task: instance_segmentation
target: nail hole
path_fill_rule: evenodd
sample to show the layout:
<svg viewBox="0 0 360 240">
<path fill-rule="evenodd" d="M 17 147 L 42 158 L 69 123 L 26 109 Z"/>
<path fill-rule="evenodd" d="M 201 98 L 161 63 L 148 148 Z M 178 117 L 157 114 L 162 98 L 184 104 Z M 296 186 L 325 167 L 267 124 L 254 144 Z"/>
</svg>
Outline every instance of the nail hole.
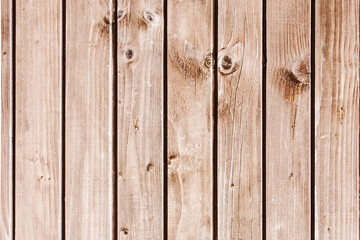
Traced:
<svg viewBox="0 0 360 240">
<path fill-rule="evenodd" d="M 124 227 L 122 227 L 121 230 L 126 236 L 128 233 L 128 229 Z"/>
</svg>

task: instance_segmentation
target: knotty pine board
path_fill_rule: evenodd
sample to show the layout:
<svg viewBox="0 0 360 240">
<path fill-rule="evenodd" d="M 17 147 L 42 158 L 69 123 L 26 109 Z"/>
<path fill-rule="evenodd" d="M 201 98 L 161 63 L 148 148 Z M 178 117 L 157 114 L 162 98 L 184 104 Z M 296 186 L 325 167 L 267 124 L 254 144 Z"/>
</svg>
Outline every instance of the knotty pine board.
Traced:
<svg viewBox="0 0 360 240">
<path fill-rule="evenodd" d="M 66 73 L 65 150 L 65 239 L 111 239 L 116 231 L 113 220 L 114 216 L 114 142 L 114 90 L 115 80 L 114 75 L 113 32 L 114 0 L 96 0 L 82 1 L 66 0 Z"/>
<path fill-rule="evenodd" d="M 168 240 L 203 239 L 212 239 L 213 233 L 213 155 L 213 94 L 214 82 L 212 65 L 213 37 L 213 1 L 205 1 L 191 0 L 187 1 L 168 1 L 167 17 L 168 40 L 168 64 L 167 68 L 168 86 L 167 92 L 168 96 L 167 106 L 168 110 L 167 128 L 168 144 Z"/>
<path fill-rule="evenodd" d="M 316 59 L 315 118 L 316 139 L 315 144 L 315 171 L 315 239 L 359 239 L 359 4 L 359 0 L 339 1 L 316 0 L 316 42 L 315 55 Z"/>
<path fill-rule="evenodd" d="M 218 56 L 218 175 L 218 239 L 262 239 L 262 233 L 262 1 L 246 1 L 220 0 L 218 4 L 218 47 L 219 51 Z"/>
<path fill-rule="evenodd" d="M 163 68 L 163 43 L 164 39 L 163 10 L 163 0 L 154 1 L 146 0 L 135 1 L 131 0 L 120 0 L 118 4 L 117 14 L 118 28 L 118 121 L 118 150 L 118 231 L 119 239 L 146 239 L 151 240 L 164 239 L 163 227 L 164 223 L 163 180 L 164 151 L 163 146 Z"/>
<path fill-rule="evenodd" d="M 1 193 L 0 206 L 1 211 L 0 222 L 0 239 L 9 240 L 13 238 L 13 169 L 13 90 L 13 76 L 12 53 L 13 41 L 12 37 L 13 33 L 12 16 L 13 11 L 12 6 L 12 1 L 8 0 L 2 0 L 1 3 L 1 152 L 0 175 L 0 189 Z"/>
<path fill-rule="evenodd" d="M 45 0 L 38 1 L 16 1 L 16 18 L 15 31 L 16 37 L 15 50 L 15 111 L 15 202 L 15 239 L 50 239 L 60 239 L 61 231 L 61 147 L 61 118 L 62 102 L 61 98 L 62 88 L 62 77 L 61 73 L 62 65 L 62 14 L 62 4 L 60 0 L 49 1 Z"/>
<path fill-rule="evenodd" d="M 291 0 L 287 1 L 275 0 L 267 0 L 266 5 L 266 45 L 267 53 L 266 58 L 267 62 L 266 81 L 266 239 L 310 239 L 310 213 L 311 209 L 310 196 L 310 173 L 311 161 L 310 148 L 311 110 L 310 57 L 311 51 L 310 47 L 311 31 L 311 0 Z"/>
</svg>

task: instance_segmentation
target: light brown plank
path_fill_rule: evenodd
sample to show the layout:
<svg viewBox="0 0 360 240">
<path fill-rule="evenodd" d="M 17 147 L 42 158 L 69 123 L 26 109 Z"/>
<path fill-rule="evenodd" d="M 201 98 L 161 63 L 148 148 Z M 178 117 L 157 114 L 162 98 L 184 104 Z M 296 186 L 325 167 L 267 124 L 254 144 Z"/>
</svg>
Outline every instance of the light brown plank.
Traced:
<svg viewBox="0 0 360 240">
<path fill-rule="evenodd" d="M 13 231 L 13 153 L 13 90 L 12 49 L 13 45 L 12 38 L 13 33 L 12 12 L 13 12 L 12 5 L 12 1 L 8 0 L 2 0 L 1 3 L 1 152 L 0 175 L 0 190 L 1 196 L 0 201 L 1 217 L 0 224 L 0 239 L 8 240 L 12 239 Z"/>
<path fill-rule="evenodd" d="M 148 240 L 163 239 L 163 123 L 163 9 L 163 0 L 140 0 L 120 0 L 118 4 L 118 136 L 118 233 L 119 239 L 150 239 Z"/>
<path fill-rule="evenodd" d="M 315 124 L 316 130 L 316 140 L 315 144 L 316 154 L 316 192 L 315 207 L 316 213 L 315 229 L 316 239 L 359 239 L 359 0 L 342 1 L 338 0 L 332 1 L 316 0 L 316 75 L 315 102 L 316 120 Z"/>
<path fill-rule="evenodd" d="M 62 6 L 60 0 L 50 1 L 46 0 L 34 1 L 16 1 L 16 68 L 15 99 L 16 103 L 15 110 L 15 148 L 15 210 L 15 233 L 16 239 L 60 239 L 61 227 L 60 189 L 61 153 L 61 68 L 62 64 L 61 53 L 61 38 L 62 34 L 61 17 Z"/>
<path fill-rule="evenodd" d="M 266 106 L 266 239 L 310 239 L 310 167 L 311 163 L 310 150 L 310 50 L 311 24 L 311 0 L 291 0 L 287 1 L 277 0 L 267 0 L 267 40 Z"/>
<path fill-rule="evenodd" d="M 262 113 L 262 1 L 258 0 L 254 1 L 241 0 L 241 1 L 223 0 L 218 2 L 219 9 L 218 26 L 218 103 L 218 188 L 218 239 L 262 239 L 262 233 Z"/>
<path fill-rule="evenodd" d="M 213 27 L 212 1 L 189 0 L 191 1 L 168 1 L 168 117 L 167 121 L 168 129 L 168 240 L 193 239 L 212 239 L 213 219 L 213 203 L 212 198 L 213 172 L 212 168 L 213 156 L 213 89 L 214 81 L 212 71 Z"/>
<path fill-rule="evenodd" d="M 95 1 L 95 0 L 84 1 L 66 0 L 66 7 L 66 132 L 65 193 L 66 203 L 65 210 L 65 230 L 66 239 L 112 239 L 115 230 L 113 224 L 113 143 L 114 135 L 113 126 L 114 104 L 113 48 L 112 44 L 113 30 L 112 26 L 114 9 L 114 2 L 110 0 Z"/>
</svg>

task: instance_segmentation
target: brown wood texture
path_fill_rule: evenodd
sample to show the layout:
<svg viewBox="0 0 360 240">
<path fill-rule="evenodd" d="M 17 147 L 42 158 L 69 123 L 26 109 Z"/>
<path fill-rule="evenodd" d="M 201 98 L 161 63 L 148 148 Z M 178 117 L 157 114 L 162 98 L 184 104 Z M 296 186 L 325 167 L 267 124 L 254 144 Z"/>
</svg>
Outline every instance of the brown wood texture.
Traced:
<svg viewBox="0 0 360 240">
<path fill-rule="evenodd" d="M 262 1 L 258 0 L 254 1 L 240 0 L 242 1 L 223 0 L 218 2 L 218 47 L 219 51 L 218 56 L 218 157 L 218 239 L 262 239 L 262 234 Z"/>
<path fill-rule="evenodd" d="M 0 206 L 1 211 L 0 220 L 0 239 L 8 240 L 12 239 L 13 231 L 13 95 L 12 97 L 13 87 L 12 51 L 13 41 L 12 37 L 13 33 L 12 18 L 12 1 L 8 0 L 2 0 L 1 3 L 1 151 L 0 174 L 0 193 L 1 191 Z"/>
<path fill-rule="evenodd" d="M 167 130 L 168 138 L 168 239 L 212 239 L 213 231 L 213 203 L 212 199 L 213 171 L 212 165 L 213 161 L 213 90 L 214 82 L 212 66 L 213 34 L 213 1 L 204 1 L 193 0 L 189 1 L 168 1 L 168 34 L 167 38 L 168 42 L 168 100 L 167 104 L 168 108 Z"/>
<path fill-rule="evenodd" d="M 164 218 L 163 209 L 163 123 L 163 39 L 164 35 L 163 14 L 163 0 L 152 1 L 148 0 L 135 1 L 131 0 L 120 0 L 118 4 L 117 16 L 118 26 L 118 127 L 118 141 L 118 233 L 119 239 L 147 239 L 152 240 L 164 238 L 163 231 Z"/>
<path fill-rule="evenodd" d="M 19 1 L 16 5 L 16 41 L 15 45 L 16 51 L 15 59 L 16 63 L 15 104 L 15 148 L 15 220 L 16 224 L 15 229 L 16 239 L 59 239 L 61 230 L 61 210 L 60 206 L 61 192 L 61 99 L 61 62 L 61 37 L 62 33 L 61 22 L 61 0 L 52 1 L 42 0 L 40 1 Z"/>
<path fill-rule="evenodd" d="M 316 219 L 315 235 L 317 239 L 359 239 L 359 0 L 337 1 L 316 0 L 316 56 L 316 68 L 315 109 L 316 119 L 315 123 L 316 133 L 316 139 L 315 143 L 316 157 L 315 209 Z"/>
<path fill-rule="evenodd" d="M 112 0 L 95 1 L 95 0 L 84 1 L 66 0 L 66 103 L 65 122 L 66 126 L 65 137 L 66 144 L 65 149 L 65 230 L 66 239 L 112 239 L 115 230 L 113 224 L 114 213 L 113 209 L 114 203 L 113 175 L 114 151 L 113 141 L 114 137 L 113 125 L 114 107 L 114 92 L 113 29 L 114 4 Z"/>
<path fill-rule="evenodd" d="M 311 0 L 292 0 L 288 1 L 274 0 L 267 0 L 266 20 L 267 33 L 266 37 L 267 51 L 266 93 L 266 235 L 267 239 L 310 239 L 310 168 L 311 164 L 310 151 L 310 92 L 310 64 L 311 14 Z"/>
</svg>

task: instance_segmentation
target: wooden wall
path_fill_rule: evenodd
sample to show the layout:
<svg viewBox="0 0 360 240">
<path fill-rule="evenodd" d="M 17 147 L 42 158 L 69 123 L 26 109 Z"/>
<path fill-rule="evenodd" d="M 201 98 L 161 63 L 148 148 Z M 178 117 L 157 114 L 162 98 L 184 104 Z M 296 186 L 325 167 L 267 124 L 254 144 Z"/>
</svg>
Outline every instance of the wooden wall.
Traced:
<svg viewBox="0 0 360 240">
<path fill-rule="evenodd" d="M 1 0 L 1 88 L 0 239 L 8 240 L 97 239 L 168 240 L 308 239 L 360 239 L 359 204 L 359 69 L 360 65 L 359 52 L 360 8 L 358 0 L 87 0 Z"/>
</svg>

